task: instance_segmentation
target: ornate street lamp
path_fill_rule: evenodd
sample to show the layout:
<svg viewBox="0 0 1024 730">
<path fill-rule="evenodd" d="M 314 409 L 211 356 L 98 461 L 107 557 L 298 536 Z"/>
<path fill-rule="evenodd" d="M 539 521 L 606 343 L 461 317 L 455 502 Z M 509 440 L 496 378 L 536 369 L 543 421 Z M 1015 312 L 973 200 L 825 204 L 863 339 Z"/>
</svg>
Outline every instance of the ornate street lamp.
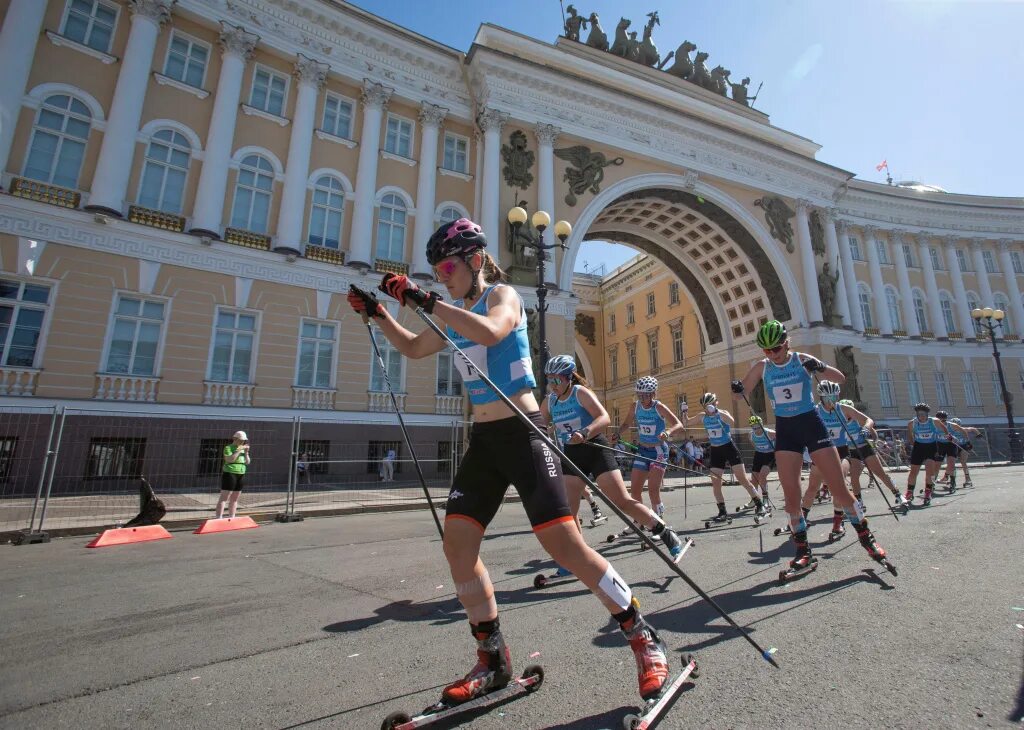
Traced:
<svg viewBox="0 0 1024 730">
<path fill-rule="evenodd" d="M 972 310 L 971 315 L 975 321 L 980 333 L 987 333 L 991 341 L 1005 410 L 1009 435 L 1010 463 L 1019 463 L 1023 460 L 1021 439 L 1015 428 L 1011 401 L 1012 396 L 1007 389 L 999 351 L 996 342 L 996 329 L 1002 329 L 1005 313 L 1000 309 L 986 308 Z"/>
<path fill-rule="evenodd" d="M 566 249 L 565 241 L 573 231 L 571 225 L 565 220 L 558 221 L 554 228 L 558 243 L 545 244 L 543 239 L 545 231 L 551 222 L 550 214 L 541 210 L 534 212 L 530 220 L 537 233 L 535 238 L 520 231 L 528 216 L 526 209 L 517 206 L 508 211 L 507 219 L 513 228 L 513 241 L 519 241 L 522 247 L 532 249 L 536 252 L 537 266 L 537 287 L 540 354 L 541 394 L 546 394 L 547 381 L 544 368 L 549 357 L 545 323 L 547 286 L 545 284 L 545 262 L 548 257 L 547 251 L 557 248 Z"/>
</svg>

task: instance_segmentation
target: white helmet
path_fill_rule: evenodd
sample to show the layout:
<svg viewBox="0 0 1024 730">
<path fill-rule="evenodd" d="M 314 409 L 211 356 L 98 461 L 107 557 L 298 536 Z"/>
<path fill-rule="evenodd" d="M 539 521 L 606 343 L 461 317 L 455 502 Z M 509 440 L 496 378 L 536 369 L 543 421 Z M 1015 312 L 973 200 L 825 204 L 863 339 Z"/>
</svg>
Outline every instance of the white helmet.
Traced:
<svg viewBox="0 0 1024 730">
<path fill-rule="evenodd" d="M 636 381 L 635 387 L 635 391 L 640 394 L 651 394 L 655 393 L 658 387 L 658 380 L 652 376 L 643 376 Z"/>
<path fill-rule="evenodd" d="M 835 382 L 827 380 L 823 380 L 818 383 L 817 390 L 819 396 L 834 398 L 839 397 L 841 389 L 839 384 Z"/>
<path fill-rule="evenodd" d="M 548 375 L 562 375 L 571 376 L 576 369 L 575 359 L 570 355 L 559 355 L 550 358 L 545 365 L 544 372 Z"/>
<path fill-rule="evenodd" d="M 718 399 L 716 394 L 712 392 L 705 392 L 700 398 L 700 404 L 703 408 L 717 403 Z"/>
</svg>

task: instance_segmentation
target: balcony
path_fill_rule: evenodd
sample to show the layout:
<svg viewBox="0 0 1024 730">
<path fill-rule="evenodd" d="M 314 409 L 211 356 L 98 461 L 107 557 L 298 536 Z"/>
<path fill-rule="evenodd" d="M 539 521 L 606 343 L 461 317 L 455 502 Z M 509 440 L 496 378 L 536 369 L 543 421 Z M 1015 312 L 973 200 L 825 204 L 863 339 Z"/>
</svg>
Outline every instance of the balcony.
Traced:
<svg viewBox="0 0 1024 730">
<path fill-rule="evenodd" d="M 293 407 L 297 408 L 317 410 L 335 410 L 336 389 L 332 389 L 293 386 Z"/>
<path fill-rule="evenodd" d="M 345 253 L 337 249 L 315 245 L 307 245 L 305 249 L 305 257 L 310 260 L 317 261 L 340 266 L 344 264 L 345 260 Z"/>
<path fill-rule="evenodd" d="M 897 329 L 892 330 L 892 336 L 895 338 L 907 338 L 908 336 L 906 330 Z"/>
<path fill-rule="evenodd" d="M 1005 334 L 1001 337 L 1003 341 L 1009 343 L 1016 343 L 1021 341 L 1020 336 L 1013 334 Z"/>
<path fill-rule="evenodd" d="M 393 273 L 399 275 L 407 275 L 409 271 L 409 266 L 407 263 L 382 259 L 374 259 L 374 271 L 380 273 Z"/>
<path fill-rule="evenodd" d="M 255 384 L 247 383 L 234 383 L 215 381 L 204 381 L 203 405 L 238 406 L 248 407 L 252 405 Z"/>
<path fill-rule="evenodd" d="M 373 412 L 394 412 L 390 394 L 386 392 L 369 391 L 368 394 L 368 411 Z M 397 402 L 399 411 L 405 412 L 406 393 L 395 393 L 395 397 Z"/>
<path fill-rule="evenodd" d="M 266 235 L 257 233 L 242 229 L 230 228 L 226 228 L 224 238 L 227 243 L 249 248 L 268 251 L 270 250 L 271 238 Z"/>
<path fill-rule="evenodd" d="M 935 334 L 933 332 L 927 331 L 922 331 L 920 334 L 921 338 L 926 339 L 933 339 L 935 338 Z"/>
<path fill-rule="evenodd" d="M 439 394 L 435 396 L 435 413 L 442 415 L 462 415 L 463 411 L 463 396 L 459 395 L 443 395 Z"/>
<path fill-rule="evenodd" d="M 134 402 L 156 402 L 158 386 L 160 382 L 160 377 L 137 376 L 125 374 L 103 373 L 97 373 L 94 399 Z"/>
<path fill-rule="evenodd" d="M 14 177 L 11 182 L 9 192 L 13 196 L 66 208 L 78 208 L 81 201 L 81 194 L 77 191 L 24 178 Z"/>
<path fill-rule="evenodd" d="M 873 327 L 865 327 L 864 332 L 865 336 L 880 336 L 880 329 Z"/>
<path fill-rule="evenodd" d="M 964 338 L 962 333 L 958 332 L 949 332 L 947 336 L 948 340 L 953 341 L 962 341 Z"/>
<path fill-rule="evenodd" d="M 185 227 L 185 217 L 139 206 L 133 205 L 129 207 L 128 220 L 131 222 L 171 232 L 183 232 Z"/>
<path fill-rule="evenodd" d="M 33 368 L 9 367 L 1 367 L 0 372 L 0 396 L 33 396 L 36 388 L 39 369 Z"/>
</svg>

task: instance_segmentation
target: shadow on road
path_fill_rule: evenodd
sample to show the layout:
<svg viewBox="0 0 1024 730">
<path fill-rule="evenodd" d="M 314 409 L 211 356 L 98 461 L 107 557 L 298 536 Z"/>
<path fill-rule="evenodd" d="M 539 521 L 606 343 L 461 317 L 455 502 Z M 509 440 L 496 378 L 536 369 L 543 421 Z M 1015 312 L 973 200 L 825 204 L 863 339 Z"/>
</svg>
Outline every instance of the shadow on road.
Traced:
<svg viewBox="0 0 1024 730">
<path fill-rule="evenodd" d="M 333 713 L 321 716 L 290 725 L 279 728 L 279 730 L 291 730 L 294 728 L 305 727 L 316 723 L 325 721 L 340 717 L 346 714 L 370 707 L 377 707 L 397 700 L 433 690 L 439 690 L 446 685 L 440 684 L 414 690 L 387 698 L 385 698 L 358 706 L 346 708 Z M 384 716 L 382 713 L 382 720 Z"/>
</svg>

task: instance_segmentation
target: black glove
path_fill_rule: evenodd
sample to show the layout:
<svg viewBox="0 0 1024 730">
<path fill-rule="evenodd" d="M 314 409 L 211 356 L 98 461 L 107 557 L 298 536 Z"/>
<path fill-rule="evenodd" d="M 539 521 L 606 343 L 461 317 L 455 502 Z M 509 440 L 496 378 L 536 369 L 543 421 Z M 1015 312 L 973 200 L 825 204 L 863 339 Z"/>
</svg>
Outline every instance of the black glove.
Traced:
<svg viewBox="0 0 1024 730">
<path fill-rule="evenodd" d="M 429 314 L 433 312 L 434 304 L 442 298 L 433 292 L 426 292 L 404 275 L 397 275 L 388 271 L 379 286 L 379 290 L 393 297 L 404 305 L 409 300 Z"/>
<path fill-rule="evenodd" d="M 739 380 L 732 380 L 731 383 L 731 389 L 733 393 L 738 394 L 743 394 L 745 390 L 743 383 Z"/>
<path fill-rule="evenodd" d="M 347 299 L 350 305 L 357 314 L 380 318 L 384 318 L 384 310 L 374 295 L 370 292 L 363 290 L 352 284 L 347 295 Z"/>
<path fill-rule="evenodd" d="M 826 366 L 823 362 L 812 356 L 809 356 L 802 364 L 805 369 L 809 372 L 821 372 L 825 370 Z"/>
</svg>

